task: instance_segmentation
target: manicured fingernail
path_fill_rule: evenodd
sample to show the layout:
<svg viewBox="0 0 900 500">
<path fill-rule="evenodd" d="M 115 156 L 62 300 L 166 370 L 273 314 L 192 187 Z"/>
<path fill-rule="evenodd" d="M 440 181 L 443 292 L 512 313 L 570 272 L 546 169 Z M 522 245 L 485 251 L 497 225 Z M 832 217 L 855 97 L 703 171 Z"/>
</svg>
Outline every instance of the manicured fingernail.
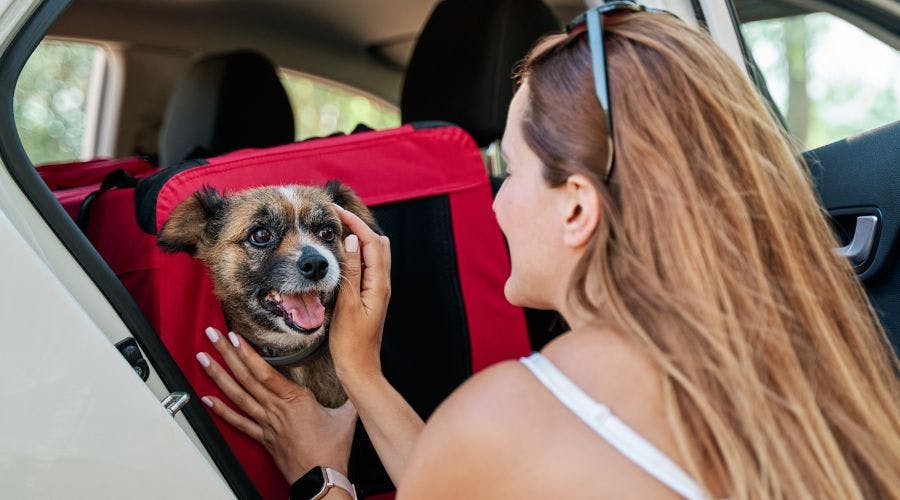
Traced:
<svg viewBox="0 0 900 500">
<path fill-rule="evenodd" d="M 351 234 L 345 238 L 345 250 L 348 252 L 354 253 L 358 252 L 359 244 L 357 236 Z"/>
<path fill-rule="evenodd" d="M 229 331 L 228 336 L 233 346 L 236 348 L 239 346 L 239 341 L 237 336 L 234 332 L 230 332 Z"/>
<path fill-rule="evenodd" d="M 207 406 L 211 408 L 212 406 L 213 408 L 213 402 L 210 397 L 205 396 L 201 398 L 201 401 Z"/>
<path fill-rule="evenodd" d="M 201 352 L 196 354 L 196 358 L 201 365 L 205 368 L 210 366 L 210 359 L 205 353 Z"/>
<path fill-rule="evenodd" d="M 334 207 L 335 207 L 339 210 L 342 211 L 346 210 L 344 208 L 336 203 L 333 203 Z"/>
<path fill-rule="evenodd" d="M 218 333 L 215 329 L 211 327 L 207 327 L 205 331 L 206 336 L 208 337 L 210 341 L 214 343 L 218 341 L 219 337 Z"/>
</svg>

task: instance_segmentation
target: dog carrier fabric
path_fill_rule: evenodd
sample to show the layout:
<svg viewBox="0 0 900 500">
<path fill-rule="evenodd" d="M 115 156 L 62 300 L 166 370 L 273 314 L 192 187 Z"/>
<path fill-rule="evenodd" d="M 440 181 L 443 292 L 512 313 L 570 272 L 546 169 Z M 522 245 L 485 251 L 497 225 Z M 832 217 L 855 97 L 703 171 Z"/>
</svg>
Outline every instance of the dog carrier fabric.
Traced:
<svg viewBox="0 0 900 500">
<path fill-rule="evenodd" d="M 198 160 L 168 168 L 140 181 L 136 189 L 112 189 L 95 200 L 87 235 L 132 294 L 198 395 L 222 395 L 196 362 L 194 355 L 198 350 L 217 355 L 203 333 L 205 327 L 227 328 L 204 265 L 185 254 L 166 254 L 156 247 L 154 235 L 177 204 L 207 184 L 226 193 L 264 185 L 301 184 L 322 185 L 334 178 L 353 188 L 374 212 L 382 229 L 391 239 L 393 293 L 385 327 L 382 360 L 386 376 L 425 419 L 448 394 L 474 372 L 496 362 L 525 355 L 530 349 L 523 311 L 505 302 L 502 287 L 509 273 L 509 256 L 491 210 L 492 193 L 478 148 L 468 134 L 453 125 L 432 123 L 323 139 L 264 149 L 239 151 L 206 160 Z M 288 486 L 263 448 L 216 417 L 216 425 L 264 498 L 286 498 Z M 361 426 L 357 431 L 351 461 L 350 476 L 362 492 L 373 495 L 394 490 Z"/>
<path fill-rule="evenodd" d="M 106 177 L 116 171 L 121 170 L 130 175 L 137 177 L 149 175 L 157 168 L 142 157 L 134 156 L 120 159 L 98 159 L 87 161 L 48 164 L 37 166 L 36 170 L 67 212 L 73 219 L 77 218 L 81 205 L 88 196 L 98 190 Z"/>
</svg>

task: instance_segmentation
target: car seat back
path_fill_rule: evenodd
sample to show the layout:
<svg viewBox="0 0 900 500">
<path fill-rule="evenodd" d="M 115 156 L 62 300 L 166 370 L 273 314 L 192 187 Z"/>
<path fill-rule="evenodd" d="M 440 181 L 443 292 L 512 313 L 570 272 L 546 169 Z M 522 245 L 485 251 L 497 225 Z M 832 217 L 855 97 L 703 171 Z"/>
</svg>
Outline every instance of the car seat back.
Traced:
<svg viewBox="0 0 900 500">
<path fill-rule="evenodd" d="M 248 50 L 239 50 L 205 57 L 192 65 L 179 81 L 167 106 L 159 139 L 160 166 L 169 167 L 191 159 L 215 156 L 240 149 L 253 147 L 258 148 L 290 143 L 294 141 L 294 117 L 287 94 L 272 63 L 261 54 Z"/>
<path fill-rule="evenodd" d="M 403 122 L 438 120 L 454 123 L 468 132 L 482 148 L 502 137 L 508 109 L 515 87 L 512 77 L 514 68 L 541 36 L 559 30 L 560 26 L 552 12 L 541 0 L 444 0 L 435 7 L 418 39 L 405 76 L 401 99 L 401 113 Z"/>
</svg>

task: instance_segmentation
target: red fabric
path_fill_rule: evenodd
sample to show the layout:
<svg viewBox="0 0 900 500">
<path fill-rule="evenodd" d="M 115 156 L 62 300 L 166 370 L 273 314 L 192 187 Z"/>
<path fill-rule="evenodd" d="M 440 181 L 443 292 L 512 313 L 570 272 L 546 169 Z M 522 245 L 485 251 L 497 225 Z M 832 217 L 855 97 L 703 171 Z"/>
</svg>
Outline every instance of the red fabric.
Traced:
<svg viewBox="0 0 900 500">
<path fill-rule="evenodd" d="M 474 188 L 452 193 L 450 197 L 451 216 L 457 255 L 457 264 L 469 331 L 473 372 L 478 371 L 500 361 L 530 353 L 530 342 L 527 335 L 527 327 L 522 309 L 511 305 L 504 297 L 503 286 L 510 273 L 510 266 L 504 241 L 500 230 L 491 214 L 485 213 L 485 208 L 492 205 L 492 195 L 489 183 L 484 183 Z"/>
<path fill-rule="evenodd" d="M 529 345 L 523 312 L 505 302 L 501 289 L 510 270 L 503 239 L 490 210 L 491 192 L 480 154 L 473 140 L 459 128 L 446 127 L 418 130 L 408 127 L 305 142 L 261 150 L 244 150 L 209 160 L 209 164 L 176 174 L 162 188 L 157 199 L 157 227 L 161 226 L 176 205 L 204 185 L 235 191 L 257 186 L 294 183 L 322 185 L 335 177 L 355 189 L 365 203 L 374 205 L 440 194 L 449 195 L 461 288 L 469 326 L 473 368 L 477 371 L 495 362 L 527 354 Z M 138 230 L 133 214 L 133 189 L 118 189 L 101 196 L 93 209 L 88 236 L 137 301 L 199 396 L 214 395 L 224 398 L 193 357 L 199 350 L 212 354 L 221 362 L 202 332 L 211 325 L 224 331 L 225 322 L 204 265 L 185 254 L 166 255 L 155 246 L 155 239 Z M 234 428 L 213 417 L 222 434 L 264 498 L 286 498 L 288 486 L 263 448 Z"/>
<path fill-rule="evenodd" d="M 93 183 L 84 186 L 60 190 L 52 192 L 71 218 L 76 219 L 84 199 L 100 187 L 100 183 Z"/>
<path fill-rule="evenodd" d="M 77 217 L 81 204 L 88 195 L 98 189 L 106 175 L 116 170 L 121 169 L 136 177 L 146 176 L 154 172 L 156 167 L 139 157 L 130 157 L 121 159 L 98 159 L 82 162 L 73 162 L 42 165 L 35 167 L 42 179 L 52 191 L 65 210 L 73 219 Z"/>
<path fill-rule="evenodd" d="M 52 191 L 84 186 L 89 184 L 100 183 L 107 174 L 118 169 L 122 169 L 133 175 L 151 172 L 156 168 L 141 157 L 134 156 L 120 159 L 97 159 L 80 162 L 71 162 L 40 165 L 35 168 L 41 177 Z"/>
<path fill-rule="evenodd" d="M 455 127 L 414 130 L 410 125 L 394 129 L 305 142 L 259 150 L 243 150 L 210 160 L 208 165 L 188 170 L 171 178 L 160 192 L 157 201 L 157 228 L 161 227 L 174 207 L 185 198 L 205 185 L 227 190 L 241 190 L 260 186 L 291 183 L 324 185 L 327 180 L 338 179 L 353 188 L 367 205 L 377 205 L 391 202 L 459 191 L 489 184 L 478 149 L 466 133 Z"/>
</svg>

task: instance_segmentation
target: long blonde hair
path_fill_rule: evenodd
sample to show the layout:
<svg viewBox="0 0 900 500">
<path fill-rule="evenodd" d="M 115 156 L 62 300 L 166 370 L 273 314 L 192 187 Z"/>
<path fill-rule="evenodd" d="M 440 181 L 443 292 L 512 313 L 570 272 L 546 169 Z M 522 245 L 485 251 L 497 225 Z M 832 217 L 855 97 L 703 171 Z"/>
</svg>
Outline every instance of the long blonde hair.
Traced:
<svg viewBox="0 0 900 500">
<path fill-rule="evenodd" d="M 586 36 L 556 35 L 541 41 L 523 63 L 519 77 L 527 80 L 531 95 L 524 127 L 526 141 L 543 161 L 545 181 L 554 187 L 576 172 L 592 178 L 601 196 L 604 217 L 572 279 L 570 298 L 640 346 L 663 371 L 669 421 L 687 466 L 712 495 L 740 498 L 900 498 L 900 418 L 897 359 L 850 265 L 831 250 L 838 246 L 815 196 L 808 172 L 744 74 L 710 38 L 667 15 L 642 13 L 610 16 L 604 21 L 615 136 L 616 167 L 608 186 L 599 174 L 608 155 L 603 115 L 595 96 Z"/>
</svg>

